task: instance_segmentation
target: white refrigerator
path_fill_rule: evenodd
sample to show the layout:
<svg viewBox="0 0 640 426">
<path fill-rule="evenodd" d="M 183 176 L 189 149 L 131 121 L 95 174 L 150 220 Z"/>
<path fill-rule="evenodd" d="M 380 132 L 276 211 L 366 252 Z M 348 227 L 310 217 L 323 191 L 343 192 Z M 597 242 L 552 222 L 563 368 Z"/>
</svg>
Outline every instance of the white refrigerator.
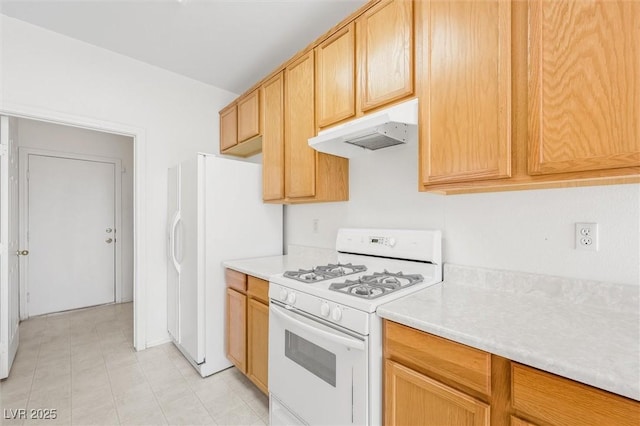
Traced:
<svg viewBox="0 0 640 426">
<path fill-rule="evenodd" d="M 167 269 L 168 313 L 168 330 L 178 348 L 203 377 L 210 375 L 232 365 L 225 355 L 226 287 L 222 262 L 226 260 L 283 254 L 282 206 L 262 203 L 261 164 L 232 160 L 206 154 L 199 154 L 195 157 L 169 169 L 168 184 L 168 234 L 167 243 L 168 265 Z"/>
</svg>

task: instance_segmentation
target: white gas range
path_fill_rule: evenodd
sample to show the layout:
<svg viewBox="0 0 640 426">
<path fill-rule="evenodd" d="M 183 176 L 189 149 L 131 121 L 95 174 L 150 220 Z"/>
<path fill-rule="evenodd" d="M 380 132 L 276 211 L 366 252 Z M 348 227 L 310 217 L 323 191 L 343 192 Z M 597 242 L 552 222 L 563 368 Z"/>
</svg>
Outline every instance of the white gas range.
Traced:
<svg viewBox="0 0 640 426">
<path fill-rule="evenodd" d="M 322 265 L 309 265 L 308 269 L 289 271 L 271 278 L 269 292 L 270 301 L 269 358 L 270 425 L 376 425 L 382 423 L 382 321 L 375 313 L 378 306 L 442 281 L 441 231 L 428 230 L 340 229 L 337 236 L 335 262 Z"/>
</svg>

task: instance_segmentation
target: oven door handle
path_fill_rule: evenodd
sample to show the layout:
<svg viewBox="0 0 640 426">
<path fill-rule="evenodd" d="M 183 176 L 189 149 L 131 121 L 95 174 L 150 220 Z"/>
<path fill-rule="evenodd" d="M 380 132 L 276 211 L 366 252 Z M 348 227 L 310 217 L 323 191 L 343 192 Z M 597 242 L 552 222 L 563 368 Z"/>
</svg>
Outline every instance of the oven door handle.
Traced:
<svg viewBox="0 0 640 426">
<path fill-rule="evenodd" d="M 307 331 L 321 336 L 335 343 L 346 346 L 353 349 L 364 351 L 365 349 L 365 342 L 354 338 L 348 338 L 310 325 L 294 317 L 297 314 L 292 314 L 282 310 L 281 308 L 275 306 L 271 306 L 271 312 L 282 320 L 291 322 Z"/>
</svg>

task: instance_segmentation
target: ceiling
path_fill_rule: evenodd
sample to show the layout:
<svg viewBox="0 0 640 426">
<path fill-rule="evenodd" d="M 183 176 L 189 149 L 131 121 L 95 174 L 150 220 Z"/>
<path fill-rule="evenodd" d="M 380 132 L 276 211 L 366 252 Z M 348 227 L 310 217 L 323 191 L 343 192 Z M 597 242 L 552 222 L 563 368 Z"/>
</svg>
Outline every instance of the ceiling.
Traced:
<svg viewBox="0 0 640 426">
<path fill-rule="evenodd" d="M 0 13 L 136 59 L 238 94 L 243 92 L 296 53 L 362 5 L 365 0 L 126 0 L 0 0 Z"/>
</svg>

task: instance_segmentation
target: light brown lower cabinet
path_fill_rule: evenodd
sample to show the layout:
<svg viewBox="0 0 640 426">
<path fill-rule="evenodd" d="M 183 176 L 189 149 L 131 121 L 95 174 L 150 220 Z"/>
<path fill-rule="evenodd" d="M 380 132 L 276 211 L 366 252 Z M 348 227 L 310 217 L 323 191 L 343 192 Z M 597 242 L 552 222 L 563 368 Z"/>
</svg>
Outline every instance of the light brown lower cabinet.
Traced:
<svg viewBox="0 0 640 426">
<path fill-rule="evenodd" d="M 389 426 L 402 425 L 448 425 L 471 426 L 488 426 L 490 422 L 490 411 L 488 405 L 438 381 L 393 361 L 385 360 L 385 383 L 387 387 L 385 398 L 385 424 Z"/>
<path fill-rule="evenodd" d="M 384 320 L 384 327 L 384 410 L 385 424 L 390 426 L 401 425 L 448 426 L 460 425 L 525 426 L 640 426 L 640 402 L 517 363 L 498 356 L 390 321 Z"/>
<path fill-rule="evenodd" d="M 266 394 L 268 394 L 268 350 L 269 318 L 269 309 L 268 305 L 256 299 L 249 299 L 247 314 L 248 319 L 247 323 L 248 351 L 248 368 L 247 375 L 253 382 L 259 388 Z"/>
<path fill-rule="evenodd" d="M 246 295 L 228 287 L 227 292 L 227 357 L 244 373 L 246 373 L 246 302 L 247 298 Z"/>
<path fill-rule="evenodd" d="M 530 419 L 536 424 L 544 425 L 573 426 L 603 426 L 608 425 L 623 426 L 640 425 L 640 403 L 605 391 L 526 366 L 512 362 L 511 375 L 512 407 L 520 417 Z"/>
<path fill-rule="evenodd" d="M 227 286 L 227 313 L 226 340 L 227 358 L 254 383 L 263 393 L 268 394 L 268 344 L 269 326 L 268 281 L 227 269 L 225 275 Z"/>
</svg>

